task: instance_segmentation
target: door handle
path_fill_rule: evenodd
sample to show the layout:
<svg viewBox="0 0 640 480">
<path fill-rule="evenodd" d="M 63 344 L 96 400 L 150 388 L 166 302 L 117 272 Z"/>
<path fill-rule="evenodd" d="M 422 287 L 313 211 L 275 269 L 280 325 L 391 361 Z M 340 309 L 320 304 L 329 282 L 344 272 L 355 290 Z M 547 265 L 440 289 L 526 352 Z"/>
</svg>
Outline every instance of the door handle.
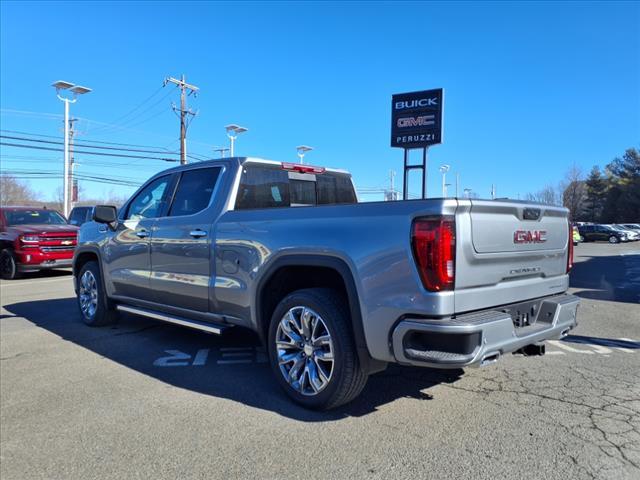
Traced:
<svg viewBox="0 0 640 480">
<path fill-rule="evenodd" d="M 140 238 L 146 238 L 149 236 L 149 232 L 145 230 L 140 230 L 135 232 L 135 234 Z"/>
<path fill-rule="evenodd" d="M 195 238 L 200 238 L 205 236 L 208 234 L 204 231 L 199 229 L 195 229 L 190 232 L 190 236 L 194 237 Z"/>
</svg>

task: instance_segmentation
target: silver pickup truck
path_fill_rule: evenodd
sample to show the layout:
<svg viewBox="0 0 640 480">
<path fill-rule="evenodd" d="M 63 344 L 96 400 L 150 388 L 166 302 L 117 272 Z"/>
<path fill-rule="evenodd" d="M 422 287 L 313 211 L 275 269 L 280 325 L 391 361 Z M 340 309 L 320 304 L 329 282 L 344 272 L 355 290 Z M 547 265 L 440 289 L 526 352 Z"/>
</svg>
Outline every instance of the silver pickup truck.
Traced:
<svg viewBox="0 0 640 480">
<path fill-rule="evenodd" d="M 247 158 L 230 158 L 174 168 L 159 173 L 145 183 L 119 211 L 109 206 L 96 206 L 92 222 L 82 225 L 73 263 L 74 282 L 83 321 L 92 327 L 113 322 L 120 311 L 218 334 L 233 326 L 254 330 L 267 347 L 274 376 L 291 398 L 308 408 L 329 409 L 350 401 L 361 392 L 369 374 L 382 370 L 390 362 L 447 369 L 490 364 L 509 352 L 544 353 L 543 340 L 563 338 L 576 324 L 577 297 L 566 294 L 572 262 L 571 231 L 565 208 L 521 202 L 447 198 L 390 202 L 358 203 L 350 174 L 341 170 Z"/>
</svg>

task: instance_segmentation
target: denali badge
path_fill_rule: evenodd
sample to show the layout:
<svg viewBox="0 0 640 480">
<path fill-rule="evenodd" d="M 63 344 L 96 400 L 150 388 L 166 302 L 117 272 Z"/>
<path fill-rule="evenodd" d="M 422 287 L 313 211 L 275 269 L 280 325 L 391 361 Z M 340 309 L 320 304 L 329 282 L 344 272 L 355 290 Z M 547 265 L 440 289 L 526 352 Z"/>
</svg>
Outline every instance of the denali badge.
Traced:
<svg viewBox="0 0 640 480">
<path fill-rule="evenodd" d="M 518 275 L 534 273 L 541 271 L 541 267 L 521 267 L 523 268 L 513 269 L 509 271 L 510 275 Z"/>
<path fill-rule="evenodd" d="M 547 238 L 547 232 L 544 230 L 516 230 L 514 233 L 513 240 L 515 244 L 536 243 L 542 243 L 546 242 Z"/>
</svg>

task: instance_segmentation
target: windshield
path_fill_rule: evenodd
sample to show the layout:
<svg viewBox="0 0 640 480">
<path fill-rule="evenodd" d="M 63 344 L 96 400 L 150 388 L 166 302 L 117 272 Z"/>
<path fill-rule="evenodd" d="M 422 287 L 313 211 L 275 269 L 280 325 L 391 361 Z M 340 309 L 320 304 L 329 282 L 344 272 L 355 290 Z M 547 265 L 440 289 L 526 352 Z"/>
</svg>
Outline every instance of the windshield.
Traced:
<svg viewBox="0 0 640 480">
<path fill-rule="evenodd" d="M 12 226 L 30 224 L 56 224 L 54 225 L 68 224 L 60 214 L 55 211 L 40 209 L 34 209 L 32 210 L 5 210 L 4 214 L 8 225 Z"/>
</svg>

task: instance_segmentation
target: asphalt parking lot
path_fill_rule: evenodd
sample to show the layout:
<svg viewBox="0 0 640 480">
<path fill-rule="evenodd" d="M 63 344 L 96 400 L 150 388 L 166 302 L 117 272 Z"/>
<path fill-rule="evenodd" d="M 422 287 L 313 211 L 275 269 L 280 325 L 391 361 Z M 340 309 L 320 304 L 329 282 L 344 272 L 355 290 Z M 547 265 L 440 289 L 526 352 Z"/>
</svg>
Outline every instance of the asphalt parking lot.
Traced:
<svg viewBox="0 0 640 480">
<path fill-rule="evenodd" d="M 80 323 L 69 272 L 33 275 L 29 278 L 0 284 L 1 301 L 0 346 L 0 474 L 1 480 L 36 478 L 66 479 L 119 478 L 451 478 L 640 479 L 640 241 L 632 244 L 581 244 L 576 249 L 571 291 L 582 298 L 578 327 L 563 341 L 549 342 L 546 357 L 507 356 L 494 366 L 446 372 L 415 368 L 392 367 L 371 377 L 361 397 L 350 405 L 328 413 L 309 412 L 294 405 L 278 389 L 255 338 L 239 330 L 219 337 L 134 317 L 124 317 L 115 327 L 91 329 Z"/>
</svg>

